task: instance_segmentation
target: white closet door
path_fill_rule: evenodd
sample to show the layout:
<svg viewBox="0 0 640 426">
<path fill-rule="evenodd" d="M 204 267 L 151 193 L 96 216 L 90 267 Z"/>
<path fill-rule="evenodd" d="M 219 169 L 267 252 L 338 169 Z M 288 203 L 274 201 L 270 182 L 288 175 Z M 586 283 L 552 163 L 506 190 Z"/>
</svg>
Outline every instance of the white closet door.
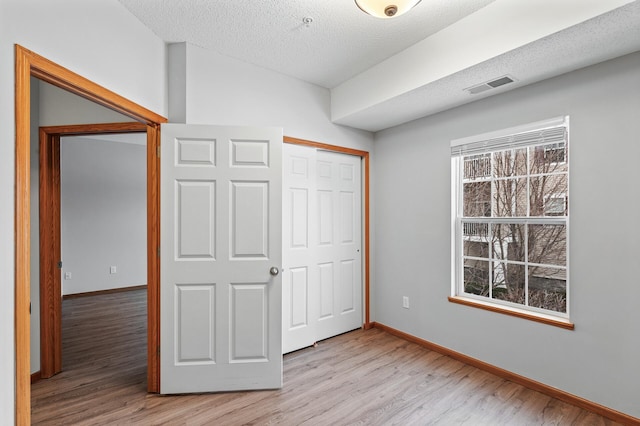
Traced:
<svg viewBox="0 0 640 426">
<path fill-rule="evenodd" d="M 317 236 L 314 230 L 317 217 L 315 194 L 316 190 L 316 150 L 308 147 L 290 144 L 284 144 L 283 180 L 284 184 L 283 199 L 283 354 L 311 345 L 317 341 L 317 319 L 319 315 L 319 306 L 314 302 L 319 296 L 315 268 L 313 260 L 317 257 Z"/>
<path fill-rule="evenodd" d="M 308 147 L 284 144 L 284 153 L 283 261 L 285 268 L 283 279 L 283 352 L 287 353 L 310 345 L 317 341 L 358 328 L 362 325 L 362 212 L 361 157 L 318 150 Z"/>
<path fill-rule="evenodd" d="M 317 151 L 317 202 L 318 220 L 316 232 L 318 236 L 317 256 L 315 262 L 318 277 L 319 297 L 318 301 L 320 309 L 318 320 L 317 341 L 361 327 L 363 321 L 362 310 L 362 255 L 361 251 L 362 219 L 361 157 L 323 151 Z"/>
</svg>

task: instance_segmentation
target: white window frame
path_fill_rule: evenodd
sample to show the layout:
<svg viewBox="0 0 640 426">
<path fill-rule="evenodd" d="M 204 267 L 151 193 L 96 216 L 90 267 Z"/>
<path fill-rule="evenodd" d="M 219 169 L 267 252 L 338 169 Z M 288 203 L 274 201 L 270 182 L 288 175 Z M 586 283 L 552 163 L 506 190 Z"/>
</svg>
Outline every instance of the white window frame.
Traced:
<svg viewBox="0 0 640 426">
<path fill-rule="evenodd" d="M 544 323 L 546 319 L 557 320 L 568 323 L 570 315 L 569 238 L 569 215 L 563 216 L 489 217 L 463 218 L 463 190 L 464 156 L 475 155 L 484 149 L 488 152 L 502 151 L 511 148 L 549 144 L 543 139 L 530 141 L 523 136 L 519 139 L 520 135 L 527 135 L 540 131 L 541 135 L 546 131 L 562 127 L 566 128 L 564 164 L 568 162 L 569 130 L 569 116 L 563 116 L 524 125 L 455 140 L 451 142 L 452 156 L 451 160 L 452 168 L 451 191 L 452 195 L 451 250 L 451 278 L 451 299 L 468 300 L 478 303 L 479 307 L 487 306 L 489 310 L 501 312 L 503 309 L 514 312 L 516 316 L 528 317 L 532 315 L 541 317 Z M 528 306 L 528 295 L 526 305 L 524 305 L 464 292 L 464 259 L 463 246 L 464 236 L 463 223 L 487 223 L 490 230 L 492 224 L 513 223 L 528 225 L 547 225 L 560 224 L 565 226 L 566 238 L 566 260 L 564 268 L 566 269 L 566 312 L 559 312 Z M 566 206 L 569 189 L 569 173 L 567 168 L 567 192 L 562 194 L 553 194 L 549 197 L 562 196 Z M 528 254 L 524 262 L 509 262 L 528 266 Z M 494 261 L 490 252 L 488 258 L 479 260 L 488 260 L 490 264 Z M 538 265 L 553 267 L 557 269 L 557 265 Z M 525 286 L 525 294 L 529 293 Z"/>
</svg>

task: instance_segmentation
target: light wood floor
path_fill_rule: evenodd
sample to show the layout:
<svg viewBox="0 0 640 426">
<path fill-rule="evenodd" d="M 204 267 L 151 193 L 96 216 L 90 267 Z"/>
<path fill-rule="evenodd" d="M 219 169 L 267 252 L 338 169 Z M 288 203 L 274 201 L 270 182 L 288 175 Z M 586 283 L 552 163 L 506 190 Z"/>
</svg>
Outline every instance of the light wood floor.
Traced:
<svg viewBox="0 0 640 426">
<path fill-rule="evenodd" d="M 264 425 L 269 424 L 302 425 L 460 425 L 616 425 L 605 418 L 546 396 L 375 329 L 367 331 L 354 331 L 319 343 L 317 348 L 309 348 L 286 355 L 284 359 L 284 385 L 283 390 L 171 396 L 146 394 L 146 294 L 144 290 L 70 299 L 63 301 L 63 374 L 32 384 L 32 423 L 45 425 L 114 424 Z"/>
</svg>

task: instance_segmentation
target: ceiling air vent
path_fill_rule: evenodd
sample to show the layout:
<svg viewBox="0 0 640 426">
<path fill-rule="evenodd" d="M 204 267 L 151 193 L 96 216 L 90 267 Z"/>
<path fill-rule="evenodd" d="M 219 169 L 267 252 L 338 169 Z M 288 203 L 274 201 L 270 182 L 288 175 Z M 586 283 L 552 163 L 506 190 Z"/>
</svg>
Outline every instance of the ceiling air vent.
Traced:
<svg viewBox="0 0 640 426">
<path fill-rule="evenodd" d="M 481 84 L 477 85 L 464 89 L 471 94 L 477 94 L 502 86 L 511 83 L 515 81 L 512 77 L 507 75 L 508 76 L 503 76 Z"/>
</svg>

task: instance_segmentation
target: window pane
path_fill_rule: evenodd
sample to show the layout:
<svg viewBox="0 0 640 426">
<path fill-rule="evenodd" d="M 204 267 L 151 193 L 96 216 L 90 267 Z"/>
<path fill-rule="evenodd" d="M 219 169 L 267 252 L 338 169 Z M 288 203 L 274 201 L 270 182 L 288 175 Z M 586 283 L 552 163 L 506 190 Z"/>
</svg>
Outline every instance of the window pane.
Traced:
<svg viewBox="0 0 640 426">
<path fill-rule="evenodd" d="M 488 231 L 488 223 L 480 223 L 464 222 L 463 220 L 462 225 L 463 235 L 465 238 L 465 240 L 480 241 L 487 241 Z"/>
<path fill-rule="evenodd" d="M 473 155 L 464 157 L 463 170 L 463 178 L 466 180 L 474 180 L 480 178 L 487 178 L 491 176 L 491 154 L 481 154 L 479 155 Z"/>
<path fill-rule="evenodd" d="M 566 225 L 528 225 L 528 240 L 529 262 L 533 263 L 553 265 L 566 266 Z"/>
<path fill-rule="evenodd" d="M 530 216 L 566 216 L 566 207 L 568 174 L 560 174 L 558 175 L 546 175 L 530 178 Z M 559 211 L 556 209 L 559 202 L 564 202 L 564 208 Z"/>
<path fill-rule="evenodd" d="M 561 143 L 542 145 L 530 148 L 530 173 L 533 174 L 545 173 L 564 172 L 568 171 L 567 164 L 567 155 L 566 144 L 563 142 Z"/>
<path fill-rule="evenodd" d="M 468 217 L 487 217 L 491 216 L 491 181 L 484 181 L 482 182 L 473 182 L 464 184 L 463 207 L 463 216 Z"/>
<path fill-rule="evenodd" d="M 529 267 L 529 278 L 528 282 L 529 292 L 529 305 L 532 306 L 557 312 L 566 313 L 566 270 L 557 268 L 537 267 Z"/>
<path fill-rule="evenodd" d="M 463 252 L 464 256 L 469 257 L 473 257 L 486 258 L 488 261 L 489 255 L 489 247 L 488 240 L 485 233 L 484 238 L 482 237 L 471 239 L 465 239 L 463 242 Z M 485 224 L 466 224 L 469 225 L 487 225 Z"/>
<path fill-rule="evenodd" d="M 494 299 L 504 300 L 510 302 L 525 305 L 525 266 L 515 264 L 500 262 L 494 262 L 493 275 L 493 284 L 492 295 Z"/>
<path fill-rule="evenodd" d="M 527 178 L 518 178 L 516 179 L 504 179 L 496 180 L 494 184 L 495 190 L 493 198 L 495 203 L 495 217 L 523 217 L 527 215 Z"/>
<path fill-rule="evenodd" d="M 465 259 L 464 262 L 464 292 L 484 296 L 488 296 L 489 292 L 489 261 L 484 261 Z"/>
<path fill-rule="evenodd" d="M 549 197 L 544 200 L 544 216 L 566 216 L 567 197 L 562 194 L 557 196 L 553 196 Z"/>
<path fill-rule="evenodd" d="M 525 224 L 492 224 L 492 240 L 493 258 L 499 260 L 507 260 L 524 262 L 526 260 L 525 245 Z"/>
<path fill-rule="evenodd" d="M 510 150 L 501 151 L 493 153 L 493 172 L 495 177 L 503 177 L 522 176 L 527 174 L 527 148 L 521 148 Z"/>
</svg>

